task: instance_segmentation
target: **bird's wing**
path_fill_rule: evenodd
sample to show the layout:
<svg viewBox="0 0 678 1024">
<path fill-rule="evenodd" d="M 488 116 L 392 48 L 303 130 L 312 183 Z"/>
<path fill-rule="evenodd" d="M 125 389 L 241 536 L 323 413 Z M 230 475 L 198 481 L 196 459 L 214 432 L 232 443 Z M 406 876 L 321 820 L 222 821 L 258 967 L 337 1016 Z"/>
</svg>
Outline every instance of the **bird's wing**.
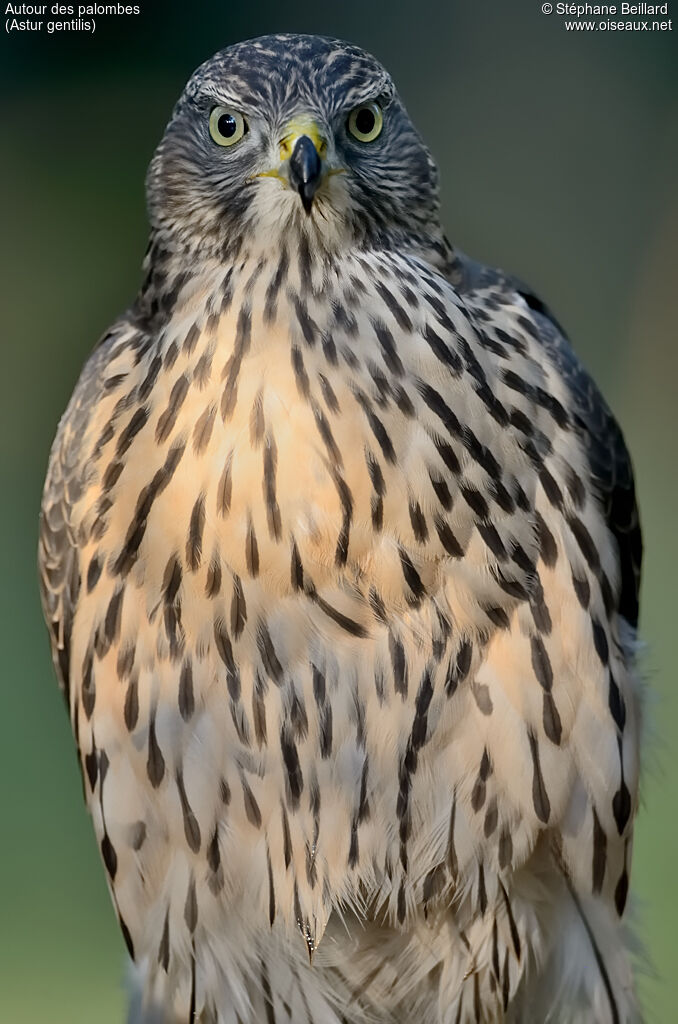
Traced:
<svg viewBox="0 0 678 1024">
<path fill-rule="evenodd" d="M 569 392 L 576 421 L 588 457 L 591 484 L 602 503 L 607 524 L 618 546 L 621 580 L 618 609 L 621 615 L 635 627 L 638 621 L 642 555 L 642 540 L 632 463 L 622 432 L 603 396 L 573 350 L 564 331 L 550 310 L 534 292 L 520 280 L 503 272 L 477 263 L 460 254 L 454 268 L 453 283 L 461 296 L 492 292 L 499 302 L 515 303 L 517 297 L 527 305 L 535 336 L 545 349 L 552 363 L 557 367 Z"/>
<path fill-rule="evenodd" d="M 121 321 L 101 338 L 82 372 L 68 407 L 60 422 L 50 455 L 40 514 L 38 562 L 42 608 L 49 630 L 52 654 L 59 684 L 69 705 L 70 653 L 73 621 L 82 583 L 78 552 L 78 539 L 75 535 L 72 510 L 82 494 L 87 481 L 87 460 L 83 458 L 82 445 L 84 436 L 102 389 L 105 385 L 105 373 L 112 349 L 122 333 L 129 330 L 129 324 Z"/>
</svg>

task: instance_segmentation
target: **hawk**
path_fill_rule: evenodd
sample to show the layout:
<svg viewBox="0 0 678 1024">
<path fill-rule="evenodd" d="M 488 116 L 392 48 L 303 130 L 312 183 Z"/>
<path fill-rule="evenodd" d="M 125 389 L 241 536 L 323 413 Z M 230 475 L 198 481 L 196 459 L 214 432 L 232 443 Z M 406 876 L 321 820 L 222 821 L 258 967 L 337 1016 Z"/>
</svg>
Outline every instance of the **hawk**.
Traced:
<svg viewBox="0 0 678 1024">
<path fill-rule="evenodd" d="M 548 309 L 520 281 L 471 261 L 447 241 L 439 224 L 437 170 L 384 68 L 363 50 L 334 39 L 278 34 L 231 46 L 204 63 L 189 80 L 152 160 L 147 181 L 151 234 L 139 297 L 93 349 L 57 431 L 44 490 L 39 552 L 44 610 L 112 900 L 136 971 L 131 1020 L 217 1024 L 366 1024 L 370 1022 L 628 1022 L 638 1019 L 624 925 L 638 787 L 640 709 L 634 662 L 641 546 L 631 465 L 621 430 Z"/>
</svg>

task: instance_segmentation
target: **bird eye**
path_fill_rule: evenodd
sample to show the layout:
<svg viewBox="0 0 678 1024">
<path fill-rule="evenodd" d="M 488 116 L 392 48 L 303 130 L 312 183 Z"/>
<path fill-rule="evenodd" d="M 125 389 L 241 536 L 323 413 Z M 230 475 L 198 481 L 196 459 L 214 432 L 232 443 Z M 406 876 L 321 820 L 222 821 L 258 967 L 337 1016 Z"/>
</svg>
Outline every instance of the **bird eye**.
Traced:
<svg viewBox="0 0 678 1024">
<path fill-rule="evenodd" d="M 230 147 L 242 139 L 248 128 L 246 121 L 241 114 L 222 106 L 217 106 L 210 112 L 209 125 L 210 134 L 214 142 L 223 147 Z"/>
<path fill-rule="evenodd" d="M 348 119 L 348 131 L 359 141 L 365 143 L 373 141 L 380 135 L 383 125 L 383 114 L 380 107 L 376 102 L 356 107 L 351 112 Z"/>
</svg>

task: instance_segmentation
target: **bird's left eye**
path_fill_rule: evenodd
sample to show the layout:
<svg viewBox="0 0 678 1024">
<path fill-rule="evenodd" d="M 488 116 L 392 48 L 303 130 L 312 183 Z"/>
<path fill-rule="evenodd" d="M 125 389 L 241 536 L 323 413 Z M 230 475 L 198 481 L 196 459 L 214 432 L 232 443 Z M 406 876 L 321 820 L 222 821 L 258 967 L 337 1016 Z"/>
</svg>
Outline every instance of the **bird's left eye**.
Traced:
<svg viewBox="0 0 678 1024">
<path fill-rule="evenodd" d="M 242 139 L 248 128 L 246 121 L 240 113 L 222 106 L 217 106 L 210 112 L 209 125 L 210 134 L 214 142 L 221 146 L 226 147 L 232 146 Z"/>
<path fill-rule="evenodd" d="M 375 102 L 356 107 L 350 112 L 348 120 L 348 131 L 359 141 L 365 143 L 372 142 L 380 135 L 383 125 L 383 115 L 381 107 Z"/>
</svg>

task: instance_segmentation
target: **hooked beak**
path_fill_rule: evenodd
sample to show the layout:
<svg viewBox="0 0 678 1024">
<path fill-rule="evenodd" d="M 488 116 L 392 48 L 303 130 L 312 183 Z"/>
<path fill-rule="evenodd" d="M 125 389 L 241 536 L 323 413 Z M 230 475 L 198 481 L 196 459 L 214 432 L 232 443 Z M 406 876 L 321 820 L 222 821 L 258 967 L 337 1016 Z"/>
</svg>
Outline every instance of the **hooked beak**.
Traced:
<svg viewBox="0 0 678 1024">
<path fill-rule="evenodd" d="M 301 114 L 287 123 L 284 133 L 279 143 L 279 155 L 280 163 L 275 167 L 258 173 L 255 177 L 272 177 L 280 180 L 297 192 L 307 215 L 311 213 L 314 198 L 319 187 L 324 180 L 334 175 L 346 173 L 343 167 L 330 167 L 327 160 L 328 152 L 328 144 L 325 135 L 315 119 L 307 115 Z"/>
<path fill-rule="evenodd" d="M 314 196 L 325 174 L 324 159 L 327 153 L 327 141 L 317 121 L 308 115 L 299 114 L 288 123 L 280 145 L 280 162 L 287 162 L 287 173 L 289 184 L 299 195 L 306 213 L 310 214 Z"/>
<path fill-rule="evenodd" d="M 304 133 L 296 140 L 292 153 L 289 159 L 289 177 L 290 185 L 299 193 L 305 212 L 310 214 L 314 197 L 322 176 L 322 162 L 316 146 L 310 137 Z"/>
</svg>

